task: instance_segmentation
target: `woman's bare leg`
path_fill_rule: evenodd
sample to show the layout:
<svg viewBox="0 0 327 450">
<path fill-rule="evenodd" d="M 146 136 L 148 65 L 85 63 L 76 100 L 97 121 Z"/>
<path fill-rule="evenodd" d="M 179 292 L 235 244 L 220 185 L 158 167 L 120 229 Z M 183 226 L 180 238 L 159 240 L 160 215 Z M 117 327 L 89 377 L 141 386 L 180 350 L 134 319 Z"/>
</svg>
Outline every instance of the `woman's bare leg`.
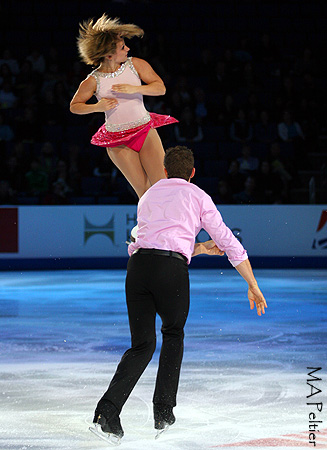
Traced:
<svg viewBox="0 0 327 450">
<path fill-rule="evenodd" d="M 141 163 L 139 153 L 125 146 L 119 146 L 112 148 L 107 148 L 107 152 L 110 158 L 115 165 L 122 173 L 140 198 L 151 185 L 149 181 L 148 177 Z"/>
<path fill-rule="evenodd" d="M 156 130 L 154 129 L 150 129 L 139 154 L 141 163 L 144 169 L 151 184 L 152 185 L 161 179 L 166 178 L 163 168 L 164 168 L 164 164 L 163 164 L 165 152 L 160 138 Z"/>
<path fill-rule="evenodd" d="M 163 164 L 165 152 L 158 134 L 155 129 L 150 129 L 149 132 L 139 153 L 125 146 L 120 146 L 113 148 L 107 148 L 108 155 L 115 165 L 120 170 L 137 194 L 139 198 L 144 194 L 149 187 L 161 179 L 166 178 L 163 168 Z"/>
</svg>

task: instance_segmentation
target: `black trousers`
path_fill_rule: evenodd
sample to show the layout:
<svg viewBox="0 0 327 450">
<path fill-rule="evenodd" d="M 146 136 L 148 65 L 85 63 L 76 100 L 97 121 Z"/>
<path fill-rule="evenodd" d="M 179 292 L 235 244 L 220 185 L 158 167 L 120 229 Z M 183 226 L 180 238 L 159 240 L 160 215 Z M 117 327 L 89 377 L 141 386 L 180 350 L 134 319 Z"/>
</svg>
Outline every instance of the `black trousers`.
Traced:
<svg viewBox="0 0 327 450">
<path fill-rule="evenodd" d="M 135 253 L 129 260 L 127 268 L 126 285 L 126 299 L 127 303 L 131 336 L 131 348 L 125 352 L 118 366 L 108 389 L 102 398 L 110 402 L 120 411 L 151 359 L 156 347 L 156 332 L 155 327 L 156 313 L 162 318 L 162 344 L 154 394 L 152 403 L 175 406 L 183 353 L 184 328 L 189 310 L 189 279 L 188 266 L 186 262 L 171 256 L 164 256 L 153 254 L 143 254 Z"/>
</svg>

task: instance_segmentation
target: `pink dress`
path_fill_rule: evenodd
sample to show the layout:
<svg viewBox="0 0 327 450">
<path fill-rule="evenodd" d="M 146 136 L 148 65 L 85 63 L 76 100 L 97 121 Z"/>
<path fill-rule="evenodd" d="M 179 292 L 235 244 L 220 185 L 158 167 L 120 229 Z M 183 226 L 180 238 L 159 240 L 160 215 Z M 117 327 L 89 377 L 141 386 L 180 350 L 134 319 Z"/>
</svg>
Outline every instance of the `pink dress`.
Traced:
<svg viewBox="0 0 327 450">
<path fill-rule="evenodd" d="M 141 80 L 132 62 L 132 58 L 130 56 L 120 67 L 115 73 L 106 73 L 100 72 L 96 69 L 89 75 L 94 77 L 97 83 L 97 88 L 95 94 L 98 101 L 102 98 L 116 98 L 118 101 L 118 106 L 105 112 L 105 122 L 93 136 L 91 140 L 91 144 L 104 147 L 115 147 L 120 145 L 124 145 L 138 152 L 140 151 L 150 128 L 156 128 L 165 125 L 178 122 L 177 120 L 170 116 L 153 113 L 149 113 L 144 106 L 142 94 L 125 94 L 112 91 L 111 89 L 113 84 L 127 84 L 141 86 Z"/>
</svg>

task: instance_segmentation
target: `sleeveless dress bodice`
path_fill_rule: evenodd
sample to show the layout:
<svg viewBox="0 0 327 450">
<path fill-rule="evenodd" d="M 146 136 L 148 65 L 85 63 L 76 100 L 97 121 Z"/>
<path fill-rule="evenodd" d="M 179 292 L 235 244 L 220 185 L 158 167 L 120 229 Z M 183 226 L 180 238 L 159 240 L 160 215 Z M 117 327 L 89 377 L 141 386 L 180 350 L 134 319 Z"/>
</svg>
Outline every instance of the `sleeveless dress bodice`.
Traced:
<svg viewBox="0 0 327 450">
<path fill-rule="evenodd" d="M 130 56 L 120 67 L 115 73 L 107 73 L 99 72 L 97 68 L 89 75 L 94 77 L 97 83 L 97 88 L 95 94 L 98 101 L 103 98 L 116 98 L 118 101 L 118 106 L 105 112 L 105 127 L 108 132 L 117 132 L 134 128 L 147 123 L 151 120 L 150 115 L 144 106 L 142 94 L 126 94 L 112 91 L 111 89 L 114 84 L 127 84 L 141 86 L 141 80 L 132 62 L 132 58 Z"/>
</svg>

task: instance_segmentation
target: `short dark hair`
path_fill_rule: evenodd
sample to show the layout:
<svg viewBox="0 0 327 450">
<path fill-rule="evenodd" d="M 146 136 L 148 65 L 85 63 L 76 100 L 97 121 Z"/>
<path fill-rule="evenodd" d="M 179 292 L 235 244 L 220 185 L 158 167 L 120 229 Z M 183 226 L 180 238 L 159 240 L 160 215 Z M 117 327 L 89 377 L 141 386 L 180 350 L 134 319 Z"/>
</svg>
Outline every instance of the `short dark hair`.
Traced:
<svg viewBox="0 0 327 450">
<path fill-rule="evenodd" d="M 191 175 L 194 165 L 194 158 L 192 150 L 184 146 L 177 146 L 167 149 L 164 160 L 164 166 L 167 170 L 168 178 L 181 178 L 187 181 L 190 179 Z"/>
</svg>

